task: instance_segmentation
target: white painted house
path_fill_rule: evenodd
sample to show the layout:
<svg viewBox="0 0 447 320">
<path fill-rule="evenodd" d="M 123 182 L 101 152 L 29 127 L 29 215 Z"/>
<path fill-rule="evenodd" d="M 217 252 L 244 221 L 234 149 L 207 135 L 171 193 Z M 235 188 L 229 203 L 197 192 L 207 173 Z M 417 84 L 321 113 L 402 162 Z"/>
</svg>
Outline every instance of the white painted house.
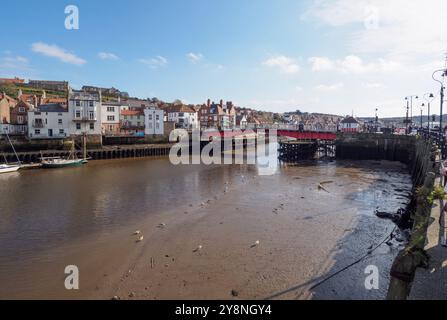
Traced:
<svg viewBox="0 0 447 320">
<path fill-rule="evenodd" d="M 340 122 L 340 131 L 343 132 L 349 132 L 353 133 L 360 132 L 360 123 L 358 120 L 351 116 L 347 116 L 342 120 Z"/>
<path fill-rule="evenodd" d="M 101 135 L 101 93 L 89 93 L 82 91 L 70 91 L 69 96 L 68 111 L 72 120 L 70 126 L 70 134 L 75 135 L 81 135 L 85 134 L 90 135 Z"/>
<path fill-rule="evenodd" d="M 44 104 L 35 109 L 28 111 L 28 136 L 32 139 L 59 139 L 69 136 L 70 125 L 72 120 L 68 111 L 60 104 Z"/>
<path fill-rule="evenodd" d="M 118 102 L 104 102 L 101 106 L 101 126 L 103 135 L 115 135 L 120 134 L 120 116 L 121 110 L 128 110 L 128 106 L 123 105 Z"/>
<path fill-rule="evenodd" d="M 174 106 L 167 111 L 167 121 L 175 123 L 177 128 L 190 129 L 194 129 L 199 128 L 199 118 L 198 113 L 192 108 L 188 106 L 182 105 L 177 105 L 179 106 Z"/>
<path fill-rule="evenodd" d="M 160 135 L 164 134 L 164 111 L 160 109 L 154 108 L 145 108 L 144 111 L 145 134 L 146 135 Z"/>
</svg>

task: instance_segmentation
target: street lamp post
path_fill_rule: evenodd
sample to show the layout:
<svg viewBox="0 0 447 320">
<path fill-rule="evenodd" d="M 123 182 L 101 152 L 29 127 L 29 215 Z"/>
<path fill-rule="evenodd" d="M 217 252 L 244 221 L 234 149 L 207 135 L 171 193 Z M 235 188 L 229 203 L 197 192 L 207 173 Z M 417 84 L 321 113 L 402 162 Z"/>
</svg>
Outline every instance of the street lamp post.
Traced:
<svg viewBox="0 0 447 320">
<path fill-rule="evenodd" d="M 407 136 L 409 132 L 408 131 L 409 115 L 409 105 L 407 100 L 406 112 L 406 116 L 405 121 L 406 129 L 405 133 Z"/>
<path fill-rule="evenodd" d="M 423 126 L 423 109 L 425 106 L 425 105 L 423 102 L 420 109 L 420 130 L 422 130 Z"/>
<path fill-rule="evenodd" d="M 428 126 L 427 124 L 428 133 L 430 133 L 430 114 L 430 107 L 431 103 L 435 98 L 434 94 L 432 93 L 426 93 L 425 95 L 424 93 L 424 98 L 427 102 L 428 110 Z"/>
<path fill-rule="evenodd" d="M 406 97 L 405 96 L 405 100 L 407 100 L 407 106 L 409 102 L 410 105 L 410 117 L 411 125 L 413 122 L 413 99 L 418 99 L 420 98 L 416 95 L 411 95 Z"/>
<path fill-rule="evenodd" d="M 380 109 L 376 108 L 375 111 L 375 132 L 379 131 L 378 130 L 378 110 Z"/>
<path fill-rule="evenodd" d="M 441 143 L 441 147 L 443 151 L 444 149 L 444 134 L 442 126 L 442 121 L 444 97 L 444 91 L 445 89 L 443 81 L 440 80 L 435 78 L 436 73 L 442 73 L 441 77 L 445 77 L 447 74 L 447 69 L 440 69 L 435 71 L 434 71 L 432 75 L 432 78 L 441 85 L 440 98 L 440 117 L 439 134 L 439 138 Z"/>
</svg>

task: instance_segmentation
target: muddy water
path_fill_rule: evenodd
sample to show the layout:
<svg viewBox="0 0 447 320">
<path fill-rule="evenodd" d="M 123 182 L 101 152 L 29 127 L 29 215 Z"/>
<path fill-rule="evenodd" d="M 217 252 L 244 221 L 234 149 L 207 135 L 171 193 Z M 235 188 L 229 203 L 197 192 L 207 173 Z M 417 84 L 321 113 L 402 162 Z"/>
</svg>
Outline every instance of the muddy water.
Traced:
<svg viewBox="0 0 447 320">
<path fill-rule="evenodd" d="M 277 165 L 270 175 L 261 175 L 257 165 L 206 166 L 202 165 L 172 166 L 167 159 L 142 159 L 91 163 L 83 167 L 60 170 L 35 170 L 0 176 L 0 298 L 100 298 L 165 299 L 170 298 L 225 299 L 229 298 L 271 299 L 382 299 L 386 292 L 390 265 L 402 244 L 396 231 L 397 239 L 382 245 L 365 260 L 313 289 L 311 287 L 361 256 L 389 235 L 394 227 L 393 222 L 375 217 L 374 210 L 395 212 L 406 203 L 405 193 L 410 190 L 411 182 L 404 166 L 398 163 L 362 161 L 358 162 L 306 162 L 296 165 Z M 64 287 L 64 267 L 75 264 L 80 269 L 80 291 L 67 291 Z M 379 273 L 379 290 L 365 290 L 365 268 L 369 265 L 377 266 Z M 137 244 L 132 233 L 139 229 L 145 239 Z"/>
</svg>

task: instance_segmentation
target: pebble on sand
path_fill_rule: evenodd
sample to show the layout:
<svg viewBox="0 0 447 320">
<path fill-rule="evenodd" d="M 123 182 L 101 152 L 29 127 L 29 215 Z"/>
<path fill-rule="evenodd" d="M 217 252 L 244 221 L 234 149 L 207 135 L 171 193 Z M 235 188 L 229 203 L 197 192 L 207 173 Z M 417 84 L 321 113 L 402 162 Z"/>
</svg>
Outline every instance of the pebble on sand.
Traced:
<svg viewBox="0 0 447 320">
<path fill-rule="evenodd" d="M 197 252 L 201 250 L 202 249 L 202 245 L 200 245 L 194 250 L 193 251 L 193 252 Z"/>
</svg>

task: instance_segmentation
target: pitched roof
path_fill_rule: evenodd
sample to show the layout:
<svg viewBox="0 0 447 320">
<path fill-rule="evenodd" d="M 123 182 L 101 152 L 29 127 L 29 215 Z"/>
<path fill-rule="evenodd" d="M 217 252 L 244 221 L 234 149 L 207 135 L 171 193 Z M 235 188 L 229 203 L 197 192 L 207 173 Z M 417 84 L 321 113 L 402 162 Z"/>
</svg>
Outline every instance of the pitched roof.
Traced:
<svg viewBox="0 0 447 320">
<path fill-rule="evenodd" d="M 192 107 L 184 105 L 178 105 L 170 107 L 167 110 L 168 113 L 178 112 L 189 113 L 196 113 L 196 112 Z"/>
<path fill-rule="evenodd" d="M 62 105 L 58 103 L 52 103 L 50 104 L 43 104 L 38 107 L 37 111 L 42 112 L 68 112 L 68 110 Z"/>
<path fill-rule="evenodd" d="M 344 124 L 354 123 L 358 124 L 359 123 L 354 117 L 350 116 L 349 116 L 345 118 L 340 122 Z"/>
<path fill-rule="evenodd" d="M 121 115 L 126 116 L 133 116 L 144 115 L 144 114 L 143 110 L 122 110 L 121 113 Z"/>
</svg>

